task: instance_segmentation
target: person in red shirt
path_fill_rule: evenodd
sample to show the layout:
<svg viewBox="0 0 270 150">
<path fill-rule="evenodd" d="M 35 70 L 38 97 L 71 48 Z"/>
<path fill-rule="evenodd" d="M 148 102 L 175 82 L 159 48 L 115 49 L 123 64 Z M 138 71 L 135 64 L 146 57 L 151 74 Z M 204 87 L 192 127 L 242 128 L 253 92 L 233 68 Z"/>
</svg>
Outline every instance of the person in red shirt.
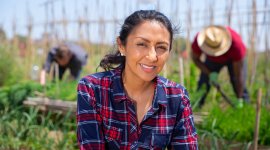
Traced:
<svg viewBox="0 0 270 150">
<path fill-rule="evenodd" d="M 228 69 L 229 74 L 231 83 L 238 99 L 238 106 L 242 107 L 243 100 L 249 102 L 248 92 L 245 85 L 246 75 L 246 66 L 245 62 L 246 48 L 239 34 L 231 28 L 222 26 L 214 25 L 210 25 L 197 34 L 192 44 L 192 58 L 197 67 L 201 70 L 201 74 L 198 83 L 198 90 L 200 90 L 203 84 L 206 84 L 207 90 L 200 100 L 199 107 L 202 107 L 205 101 L 205 99 L 210 88 L 210 83 L 217 84 L 218 73 L 225 65 Z M 201 57 L 204 53 L 205 59 L 203 62 Z"/>
</svg>

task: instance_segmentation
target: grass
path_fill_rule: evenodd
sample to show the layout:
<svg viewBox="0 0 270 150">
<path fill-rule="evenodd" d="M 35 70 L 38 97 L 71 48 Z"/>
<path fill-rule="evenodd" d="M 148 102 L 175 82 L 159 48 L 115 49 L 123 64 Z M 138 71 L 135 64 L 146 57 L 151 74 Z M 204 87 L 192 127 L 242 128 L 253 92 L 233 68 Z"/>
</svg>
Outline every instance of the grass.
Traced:
<svg viewBox="0 0 270 150">
<path fill-rule="evenodd" d="M 2 116 L 0 120 L 0 130 L 1 134 L 0 139 L 0 149 L 62 149 L 76 149 L 76 145 L 75 124 L 75 119 L 73 114 L 68 114 L 64 116 L 60 114 L 54 114 L 50 113 L 44 114 L 33 108 L 32 109 L 28 109 L 21 107 L 16 107 L 15 109 L 7 108 L 0 111 L 0 115 Z"/>
<path fill-rule="evenodd" d="M 251 105 L 244 105 L 244 108 L 240 109 L 234 109 L 230 107 L 223 110 L 218 107 L 211 110 L 208 116 L 205 120 L 202 125 L 197 125 L 198 132 L 200 136 L 200 143 L 208 143 L 208 145 L 201 144 L 201 148 L 209 148 L 209 146 L 215 149 L 229 149 L 234 147 L 238 147 L 238 149 L 247 149 L 253 144 L 253 140 L 255 121 L 255 108 Z M 258 145 L 266 145 L 270 146 L 270 116 L 267 109 L 263 108 L 261 114 L 261 119 L 259 137 Z"/>
</svg>

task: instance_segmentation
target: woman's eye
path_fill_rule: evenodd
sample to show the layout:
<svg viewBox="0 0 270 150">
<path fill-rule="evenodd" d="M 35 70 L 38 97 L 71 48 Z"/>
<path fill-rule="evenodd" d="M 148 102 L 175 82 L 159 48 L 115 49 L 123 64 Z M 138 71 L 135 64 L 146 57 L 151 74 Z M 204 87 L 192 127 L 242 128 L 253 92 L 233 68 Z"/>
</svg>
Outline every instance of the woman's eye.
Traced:
<svg viewBox="0 0 270 150">
<path fill-rule="evenodd" d="M 158 55 L 162 55 L 164 53 L 168 51 L 168 47 L 164 46 L 158 46 L 156 49 L 157 56 Z"/>
<path fill-rule="evenodd" d="M 168 50 L 168 48 L 164 46 L 159 46 L 158 49 L 166 51 Z"/>
<path fill-rule="evenodd" d="M 138 43 L 137 46 L 144 47 L 146 47 L 146 44 L 142 43 Z"/>
</svg>

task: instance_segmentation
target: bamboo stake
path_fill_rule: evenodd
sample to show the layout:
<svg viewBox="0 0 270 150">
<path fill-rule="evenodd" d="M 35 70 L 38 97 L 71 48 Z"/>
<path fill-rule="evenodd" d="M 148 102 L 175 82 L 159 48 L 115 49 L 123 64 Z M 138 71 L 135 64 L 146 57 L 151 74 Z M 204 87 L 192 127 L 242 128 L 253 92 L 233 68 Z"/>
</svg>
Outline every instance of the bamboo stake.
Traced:
<svg viewBox="0 0 270 150">
<path fill-rule="evenodd" d="M 66 12 L 64 2 L 64 0 L 62 2 L 62 17 L 63 17 L 62 21 L 64 34 L 64 40 L 66 41 L 68 38 L 67 27 Z"/>
<path fill-rule="evenodd" d="M 230 4 L 228 4 L 226 9 L 227 11 L 227 20 L 228 18 L 227 22 L 230 27 L 231 25 L 231 20 L 233 19 L 231 19 L 233 7 L 233 3 L 234 1 L 233 0 L 229 0 L 228 3 Z"/>
<path fill-rule="evenodd" d="M 179 72 L 180 84 L 184 86 L 185 86 L 184 83 L 185 85 L 184 80 L 184 74 L 183 63 L 183 59 L 181 55 L 180 57 L 180 53 L 178 57 L 179 67 Z"/>
<path fill-rule="evenodd" d="M 163 77 L 167 78 L 168 73 L 167 69 L 168 71 L 167 66 L 167 64 L 165 64 L 163 68 Z"/>
<path fill-rule="evenodd" d="M 254 131 L 255 129 L 254 138 L 254 150 L 257 150 L 258 146 L 258 142 L 259 130 L 260 121 L 261 101 L 262 92 L 261 87 L 258 91 L 257 99 L 256 110 L 256 120 L 255 127 Z"/>
<path fill-rule="evenodd" d="M 59 69 L 59 65 L 56 63 L 54 63 L 54 74 L 55 72 L 54 76 L 55 74 L 54 79 L 56 83 L 57 89 L 56 87 L 57 91 L 56 89 L 56 95 L 59 96 L 60 92 L 60 84 L 59 73 L 60 75 Z"/>
<path fill-rule="evenodd" d="M 115 10 L 115 12 L 113 16 L 114 24 L 114 37 L 118 36 L 117 35 L 117 14 L 118 10 L 117 12 L 118 9 L 116 3 L 116 1 L 114 0 L 113 3 L 113 10 Z"/>
<path fill-rule="evenodd" d="M 89 6 L 87 4 L 88 1 L 86 1 L 85 14 L 85 18 L 88 18 L 86 19 L 87 21 L 86 25 L 87 41 L 86 48 L 88 52 L 88 54 L 91 54 L 88 56 L 93 56 L 93 49 L 91 48 L 92 44 L 91 39 L 91 32 L 92 24 L 91 24 L 89 19 L 90 19 L 91 16 L 90 15 L 93 10 L 88 8 Z"/>
<path fill-rule="evenodd" d="M 250 85 L 251 87 L 253 83 L 255 78 L 256 73 L 257 61 L 257 56 L 255 50 L 256 38 L 257 28 L 256 23 L 257 19 L 256 10 L 256 0 L 252 0 L 252 26 L 251 41 L 251 45 L 252 55 L 254 59 L 253 58 L 252 68 L 252 72 L 250 80 Z"/>
<path fill-rule="evenodd" d="M 29 6 L 28 8 L 28 4 L 27 2 L 27 7 L 26 9 L 28 22 L 27 27 L 27 52 L 28 50 L 27 55 L 29 57 L 27 61 L 26 70 L 26 77 L 29 77 L 30 74 L 29 74 L 32 69 L 32 67 L 34 60 L 34 56 L 32 39 L 33 19 L 30 13 Z"/>
<path fill-rule="evenodd" d="M 203 26 L 207 26 L 209 24 L 208 20 L 209 21 L 208 19 L 210 18 L 207 17 L 209 12 L 208 13 L 208 8 L 209 7 L 205 6 L 203 12 L 205 12 L 202 17 L 203 19 L 202 20 L 204 21 L 203 24 L 204 22 Z"/>
<path fill-rule="evenodd" d="M 192 25 L 192 6 L 191 1 L 187 0 L 188 5 L 187 18 L 188 21 L 187 26 L 187 30 L 186 45 L 186 50 L 188 54 L 191 52 L 190 37 L 190 33 Z M 187 70 L 186 68 L 186 72 L 188 79 L 185 81 L 187 81 L 186 85 L 189 89 L 190 87 L 190 62 L 188 59 L 186 62 L 186 66 L 188 66 Z"/>
<path fill-rule="evenodd" d="M 215 19 L 214 14 L 214 9 L 215 1 L 211 0 L 212 1 L 208 1 L 209 5 L 208 4 L 209 8 L 209 16 L 210 14 L 209 18 L 210 20 L 209 19 L 209 24 L 212 24 L 210 25 L 214 24 L 214 17 Z"/>
<path fill-rule="evenodd" d="M 12 22 L 12 26 L 13 40 L 13 45 L 17 45 L 16 46 L 18 45 L 18 40 L 16 30 L 17 29 L 16 26 L 17 28 L 16 23 L 16 16 L 14 15 Z"/>
<path fill-rule="evenodd" d="M 44 34 L 43 39 L 43 45 L 44 53 L 47 54 L 49 50 L 50 44 L 51 42 L 48 40 L 50 39 L 49 36 L 48 28 L 49 24 L 49 6 L 48 8 L 49 2 L 45 2 L 45 3 L 41 5 L 44 6 L 45 10 L 45 19 L 46 17 L 44 25 L 44 31 L 43 36 Z M 43 57 L 42 59 L 43 61 L 41 62 L 44 62 L 45 58 L 46 57 Z M 43 55 L 45 56 L 47 55 Z"/>
<path fill-rule="evenodd" d="M 269 41 L 268 37 L 269 39 L 268 35 L 269 24 L 265 23 L 267 22 L 266 17 L 267 19 L 267 14 L 265 11 L 264 16 L 264 22 L 266 27 L 265 36 L 265 64 L 267 66 L 270 65 L 269 62 L 270 52 L 269 44 L 268 39 Z M 264 73 L 265 87 L 267 89 L 265 97 L 266 101 L 266 105 L 268 105 L 270 102 L 269 98 L 270 96 L 270 83 L 269 74 L 269 70 L 266 66 L 264 70 L 263 73 Z M 265 0 L 265 4 L 264 5 L 266 9 L 268 7 L 267 0 Z"/>
<path fill-rule="evenodd" d="M 88 6 L 89 5 L 85 4 L 84 9 L 84 19 L 86 22 L 85 30 L 87 43 L 90 43 L 90 37 L 89 22 L 87 21 L 88 15 Z"/>
<path fill-rule="evenodd" d="M 238 18 L 239 32 L 242 37 L 243 34 L 242 29 L 243 23 L 242 22 L 242 18 L 239 11 L 239 5 L 237 0 L 236 2 L 236 10 L 237 12 L 236 13 L 238 17 Z"/>
<path fill-rule="evenodd" d="M 51 4 L 51 24 L 50 22 L 51 35 L 55 35 L 53 36 L 53 41 L 52 41 L 54 44 L 55 40 L 54 39 L 56 39 L 55 27 L 55 23 L 54 10 L 54 3 L 53 2 L 49 3 Z"/>
<path fill-rule="evenodd" d="M 266 103 L 267 104 L 269 104 L 270 102 L 269 98 L 270 96 L 270 86 L 269 71 L 267 67 L 266 67 L 265 66 L 264 73 L 265 87 L 267 90 L 265 99 L 267 100 Z M 269 46 L 267 33 L 265 33 L 265 49 L 266 47 L 265 51 L 266 55 L 265 53 L 265 62 L 266 66 L 270 65 L 269 64 L 270 50 Z"/>
<path fill-rule="evenodd" d="M 160 0 L 157 0 L 157 6 L 156 8 L 159 12 L 160 8 Z"/>
</svg>

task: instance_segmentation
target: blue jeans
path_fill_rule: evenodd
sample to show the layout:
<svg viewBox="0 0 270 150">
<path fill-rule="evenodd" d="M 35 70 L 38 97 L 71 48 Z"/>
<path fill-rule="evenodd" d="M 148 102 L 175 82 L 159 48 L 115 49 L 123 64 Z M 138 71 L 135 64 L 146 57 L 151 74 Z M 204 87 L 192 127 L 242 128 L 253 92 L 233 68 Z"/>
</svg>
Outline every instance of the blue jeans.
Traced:
<svg viewBox="0 0 270 150">
<path fill-rule="evenodd" d="M 236 80 L 234 74 L 232 62 L 227 63 L 223 64 L 216 63 L 211 61 L 207 59 L 206 60 L 204 63 L 211 72 L 215 72 L 219 73 L 221 69 L 225 66 L 228 68 L 229 75 L 230 77 L 230 81 L 232 85 L 233 89 L 236 95 Z M 199 102 L 199 107 L 203 107 L 201 106 L 205 103 L 205 99 L 210 89 L 209 76 L 201 72 L 199 81 L 198 82 L 198 89 L 196 90 L 200 90 L 202 86 L 202 85 L 206 84 L 206 92 L 201 98 Z M 242 69 L 243 73 L 244 84 L 243 87 L 244 91 L 243 92 L 243 97 L 244 101 L 249 102 L 249 95 L 245 84 L 247 72 L 247 70 L 246 61 L 244 64 L 243 71 Z"/>
</svg>

